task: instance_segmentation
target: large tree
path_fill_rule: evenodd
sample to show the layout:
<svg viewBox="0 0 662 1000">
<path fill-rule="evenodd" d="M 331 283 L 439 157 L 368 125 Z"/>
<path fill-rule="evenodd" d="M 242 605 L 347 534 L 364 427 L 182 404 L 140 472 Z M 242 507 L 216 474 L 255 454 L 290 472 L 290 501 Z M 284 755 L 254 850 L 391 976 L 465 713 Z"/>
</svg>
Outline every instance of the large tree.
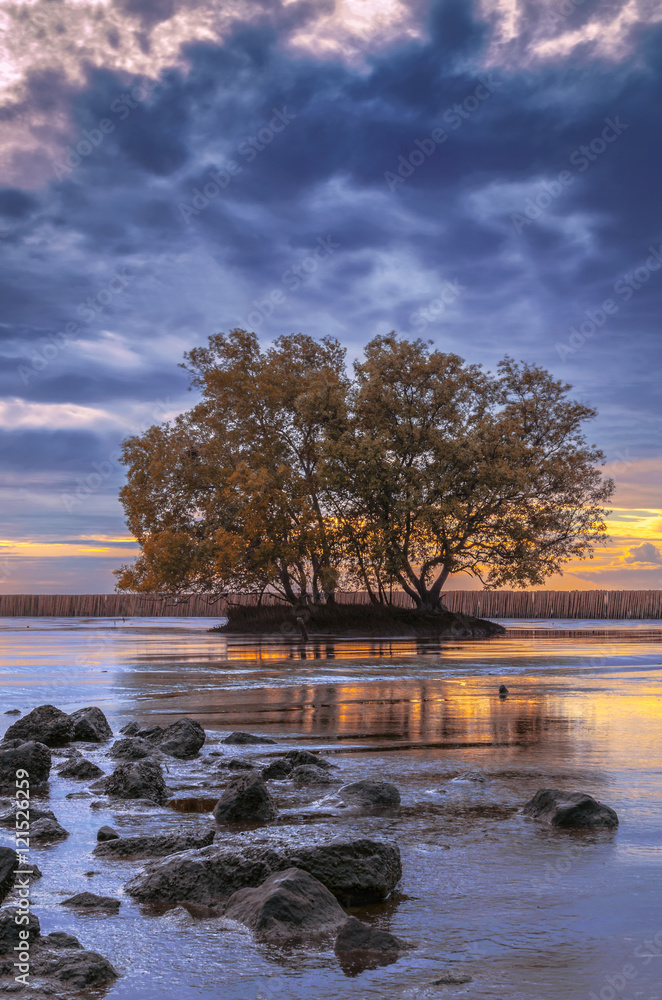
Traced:
<svg viewBox="0 0 662 1000">
<path fill-rule="evenodd" d="M 118 588 L 176 593 L 272 589 L 292 604 L 302 599 L 328 603 L 339 585 L 366 588 L 374 602 L 387 603 L 393 587 L 406 591 L 421 609 L 441 608 L 444 584 L 451 574 L 462 572 L 476 575 L 485 586 L 540 584 L 570 559 L 587 557 L 605 534 L 605 507 L 614 487 L 600 473 L 601 451 L 587 444 L 581 427 L 596 411 L 569 398 L 570 387 L 538 367 L 503 359 L 494 375 L 419 341 L 399 340 L 395 334 L 371 340 L 349 379 L 341 346 L 330 337 L 318 341 L 300 334 L 281 338 L 263 352 L 254 334 L 235 329 L 188 353 L 185 364 L 201 402 L 176 420 L 124 442 L 128 482 L 121 495 L 130 526 L 143 551 L 136 564 L 118 571 Z"/>
<path fill-rule="evenodd" d="M 393 334 L 373 339 L 367 346 L 364 360 L 355 364 L 355 381 L 350 392 L 350 423 L 334 443 L 330 468 L 332 507 L 343 527 L 348 560 L 375 600 L 384 600 L 386 585 L 397 584 L 423 609 L 439 608 L 443 586 L 450 575 L 462 572 L 477 576 L 485 586 L 540 584 L 571 558 L 586 558 L 605 533 L 605 503 L 613 492 L 613 482 L 603 479 L 598 466 L 604 457 L 596 447 L 587 445 L 581 427 L 596 411 L 567 397 L 570 387 L 535 365 L 518 364 L 506 356 L 493 376 L 453 355 L 431 350 L 426 342 L 400 340 Z"/>
<path fill-rule="evenodd" d="M 255 335 L 238 329 L 211 337 L 208 345 L 187 353 L 184 366 L 202 397 L 200 403 L 170 425 L 166 424 L 124 441 L 123 462 L 128 468 L 128 482 L 120 494 L 130 528 L 143 549 L 136 564 L 118 571 L 118 589 L 167 592 L 212 592 L 274 589 L 292 604 L 308 595 L 315 601 L 333 600 L 341 559 L 334 532 L 321 504 L 319 472 L 324 438 L 332 425 L 343 425 L 348 384 L 344 351 L 332 337 L 317 341 L 300 334 L 280 338 L 269 350 L 262 351 Z"/>
</svg>

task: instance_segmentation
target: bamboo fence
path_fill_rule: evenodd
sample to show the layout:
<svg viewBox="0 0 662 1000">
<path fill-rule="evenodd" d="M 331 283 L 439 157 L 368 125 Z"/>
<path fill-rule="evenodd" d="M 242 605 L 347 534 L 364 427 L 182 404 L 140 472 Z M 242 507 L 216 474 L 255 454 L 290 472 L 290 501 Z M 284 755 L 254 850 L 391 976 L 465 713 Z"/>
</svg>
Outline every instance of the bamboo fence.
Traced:
<svg viewBox="0 0 662 1000">
<path fill-rule="evenodd" d="M 443 596 L 449 610 L 487 618 L 562 619 L 662 619 L 662 590 L 628 591 L 503 591 L 449 591 Z M 218 617 L 224 615 L 228 599 L 231 603 L 249 606 L 257 603 L 257 595 L 241 594 L 227 598 L 209 595 L 183 595 L 176 597 L 153 594 L 102 594 L 98 595 L 0 595 L 0 617 L 107 617 L 111 618 L 179 616 L 184 617 Z M 368 603 L 367 592 L 337 594 L 338 602 L 352 604 Z M 402 592 L 393 592 L 393 603 L 401 607 L 413 607 L 411 599 Z M 283 603 L 266 593 L 262 598 L 262 604 Z"/>
</svg>

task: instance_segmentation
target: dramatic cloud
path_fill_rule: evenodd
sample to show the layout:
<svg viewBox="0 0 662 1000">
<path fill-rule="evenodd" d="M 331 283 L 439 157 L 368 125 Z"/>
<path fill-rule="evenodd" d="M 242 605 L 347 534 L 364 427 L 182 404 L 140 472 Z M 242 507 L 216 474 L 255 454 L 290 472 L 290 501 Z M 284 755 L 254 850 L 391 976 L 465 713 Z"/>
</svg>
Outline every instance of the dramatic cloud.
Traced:
<svg viewBox="0 0 662 1000">
<path fill-rule="evenodd" d="M 662 564 L 662 553 L 659 548 L 652 544 L 647 542 L 635 548 L 631 549 L 629 554 L 625 561 L 629 563 L 637 563 Z"/>
<path fill-rule="evenodd" d="M 219 330 L 246 325 L 266 341 L 293 330 L 338 336 L 352 360 L 371 336 L 395 329 L 492 368 L 505 353 L 539 363 L 574 385 L 576 395 L 600 410 L 589 436 L 603 449 L 618 491 L 610 547 L 563 582 L 584 585 L 658 570 L 625 560 L 629 549 L 660 542 L 659 312 L 662 305 L 662 229 L 659 204 L 659 162 L 662 109 L 659 9 L 651 4 L 494 2 L 342 2 L 180 3 L 158 0 L 13 2 L 0 13 L 14 29 L 5 65 L 5 180 L 0 192 L 0 356 L 1 534 L 9 542 L 46 545 L 47 549 L 12 548 L 13 577 L 2 589 L 52 587 L 51 561 L 67 558 L 67 588 L 80 589 L 99 565 L 98 589 L 112 589 L 112 554 L 59 550 L 61 539 L 123 538 L 118 451 L 122 438 L 175 415 L 194 403 L 180 364 L 184 352 Z M 590 35 L 597 22 L 611 26 L 607 39 Z"/>
</svg>

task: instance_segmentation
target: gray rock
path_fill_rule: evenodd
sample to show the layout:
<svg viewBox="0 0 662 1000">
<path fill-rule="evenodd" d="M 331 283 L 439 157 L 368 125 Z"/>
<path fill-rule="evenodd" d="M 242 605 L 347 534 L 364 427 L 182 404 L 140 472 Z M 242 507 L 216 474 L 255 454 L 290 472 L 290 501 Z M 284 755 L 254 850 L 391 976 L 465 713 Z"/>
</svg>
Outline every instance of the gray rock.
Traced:
<svg viewBox="0 0 662 1000">
<path fill-rule="evenodd" d="M 396 844 L 363 838 L 349 841 L 335 841 L 328 844 L 308 847 L 290 847 L 279 852 L 282 864 L 303 869 L 316 877 L 346 906 L 362 904 L 384 899 L 390 894 L 402 877 L 402 868 L 399 848 Z"/>
<path fill-rule="evenodd" d="M 276 744 L 275 740 L 265 737 L 257 736 L 246 732 L 238 731 L 232 733 L 220 742 L 227 744 L 245 745 L 250 744 Z"/>
<path fill-rule="evenodd" d="M 62 901 L 60 905 L 83 909 L 91 909 L 118 910 L 122 902 L 112 897 L 102 896 L 89 892 L 82 892 Z"/>
<path fill-rule="evenodd" d="M 120 839 L 120 835 L 112 828 L 110 826 L 104 825 L 97 832 L 97 841 L 100 843 L 104 843 L 113 840 Z"/>
<path fill-rule="evenodd" d="M 139 857 L 147 857 L 159 858 L 194 849 L 201 849 L 210 845 L 213 841 L 215 834 L 214 829 L 202 834 L 182 834 L 160 835 L 148 837 L 129 837 L 113 838 L 97 844 L 93 852 L 96 856 L 121 859 Z"/>
<path fill-rule="evenodd" d="M 82 946 L 76 937 L 66 932 L 56 931 L 41 937 L 41 942 L 46 946 L 50 948 L 82 948 Z"/>
<path fill-rule="evenodd" d="M 102 769 L 92 762 L 85 759 L 76 759 L 59 768 L 57 773 L 62 777 L 78 780 L 92 780 L 105 775 Z"/>
<path fill-rule="evenodd" d="M 54 951 L 37 949 L 33 958 L 33 973 L 42 976 L 76 990 L 82 990 L 107 984 L 118 978 L 118 973 L 107 959 L 97 953 L 77 948 L 61 948 Z"/>
<path fill-rule="evenodd" d="M 189 759 L 195 757 L 205 742 L 206 736 L 205 731 L 199 723 L 189 718 L 184 718 L 172 724 L 159 732 L 146 737 L 150 742 L 154 742 L 163 753 L 179 759 Z"/>
<path fill-rule="evenodd" d="M 73 740 L 101 743 L 113 736 L 112 730 L 102 710 L 95 706 L 80 709 L 70 715 L 70 719 L 74 722 L 74 731 Z"/>
<path fill-rule="evenodd" d="M 35 741 L 50 747 L 59 747 L 67 745 L 73 738 L 75 725 L 71 717 L 52 705 L 44 705 L 36 708 L 21 719 L 11 725 L 6 732 L 5 739 L 9 740 L 19 738 L 25 741 Z"/>
<path fill-rule="evenodd" d="M 233 779 L 225 789 L 214 810 L 214 818 L 218 823 L 233 824 L 259 824 L 268 823 L 276 817 L 277 811 L 275 803 L 260 773 L 251 772 Z"/>
<path fill-rule="evenodd" d="M 523 806 L 523 813 L 527 817 L 547 823 L 555 827 L 567 829 L 615 829 L 619 823 L 617 812 L 600 802 L 587 793 L 562 791 L 557 789 L 541 789 Z"/>
<path fill-rule="evenodd" d="M 225 899 L 241 888 L 254 888 L 260 885 L 273 873 L 295 867 L 307 871 L 325 885 L 338 900 L 347 905 L 375 901 L 387 897 L 402 876 L 399 848 L 393 844 L 362 839 L 315 846 L 274 850 L 255 846 L 247 847 L 240 851 L 232 851 L 217 843 L 201 850 L 190 850 L 147 864 L 144 870 L 127 883 L 125 890 L 140 901 L 168 903 L 193 902 L 209 906 Z"/>
<path fill-rule="evenodd" d="M 283 780 L 289 777 L 293 769 L 293 764 L 289 761 L 283 759 L 279 759 L 271 763 L 262 769 L 262 775 L 265 780 Z"/>
<path fill-rule="evenodd" d="M 105 779 L 105 792 L 110 798 L 129 799 L 149 799 L 162 805 L 169 798 L 161 766 L 155 761 L 147 759 L 119 765 L 111 775 Z"/>
<path fill-rule="evenodd" d="M 135 761 L 152 757 L 156 754 L 156 747 L 146 740 L 135 737 L 133 738 L 129 737 L 115 742 L 108 752 L 108 756 L 113 759 L 117 759 L 131 761 Z"/>
<path fill-rule="evenodd" d="M 42 818 L 30 823 L 30 842 L 53 841 L 66 839 L 69 835 L 69 831 L 63 828 L 58 821 L 47 818 Z"/>
<path fill-rule="evenodd" d="M 330 777 L 327 772 L 317 766 L 301 765 L 293 768 L 290 777 L 297 785 L 328 785 L 331 781 Z"/>
<path fill-rule="evenodd" d="M 38 918 L 34 912 L 30 910 L 28 922 L 17 924 L 15 918 L 21 915 L 18 907 L 8 907 L 0 911 L 0 954 L 11 953 L 16 945 L 21 944 L 23 939 L 18 932 L 21 930 L 27 931 L 30 944 L 40 937 L 40 926 Z"/>
<path fill-rule="evenodd" d="M 15 879 L 15 871 L 18 866 L 18 857 L 16 853 L 13 849 L 6 847 L 0 847 L 0 904 L 5 898 L 13 887 Z"/>
<path fill-rule="evenodd" d="M 12 709 L 4 712 L 5 715 L 16 716 L 21 715 L 21 710 L 17 709 Z"/>
<path fill-rule="evenodd" d="M 43 810 L 31 803 L 27 810 L 10 810 L 0 816 L 0 825 L 9 828 L 15 828 L 17 820 L 17 812 L 21 813 L 19 821 L 24 820 L 23 812 L 27 812 L 31 823 L 39 819 L 46 818 L 52 820 L 56 820 L 54 813 L 50 810 Z"/>
<path fill-rule="evenodd" d="M 255 887 L 263 883 L 279 866 L 279 857 L 274 851 L 249 848 L 236 852 L 214 845 L 200 850 L 191 850 L 147 864 L 142 872 L 132 878 L 125 886 L 125 890 L 138 901 L 168 903 L 191 902 L 209 905 L 228 898 L 240 888 Z"/>
<path fill-rule="evenodd" d="M 446 972 L 440 977 L 432 981 L 430 985 L 438 986 L 439 985 L 457 985 L 469 983 L 473 981 L 473 977 L 470 975 L 462 973 Z"/>
<path fill-rule="evenodd" d="M 294 766 L 313 766 L 324 769 L 328 769 L 332 766 L 328 761 L 311 752 L 304 750 L 292 750 L 285 754 L 284 759 L 288 761 Z"/>
<path fill-rule="evenodd" d="M 346 915 L 335 898 L 322 883 L 307 872 L 293 868 L 271 875 L 260 887 L 241 889 L 230 897 L 224 909 L 224 915 L 248 926 L 259 940 L 277 944 L 284 944 L 298 940 L 330 935 L 336 932 L 346 919 Z"/>
<path fill-rule="evenodd" d="M 133 737 L 138 735 L 141 728 L 137 722 L 132 721 L 120 729 L 120 733 L 128 737 Z"/>
<path fill-rule="evenodd" d="M 246 771 L 254 769 L 254 765 L 247 761 L 242 760 L 238 758 L 231 758 L 223 762 L 218 766 L 232 770 L 242 770 Z"/>
<path fill-rule="evenodd" d="M 500 698 L 505 698 L 509 695 L 509 690 L 505 684 L 501 683 L 498 689 L 498 693 Z"/>
<path fill-rule="evenodd" d="M 399 807 L 401 799 L 398 789 L 392 783 L 377 781 L 361 780 L 341 787 L 337 793 L 340 798 L 347 806 L 361 811 L 372 812 L 395 809 Z"/>
<path fill-rule="evenodd" d="M 406 944 L 391 933 L 373 928 L 354 917 L 349 917 L 342 926 L 335 942 L 334 950 L 343 968 L 354 973 L 367 969 L 389 964 L 397 960 L 407 948 Z"/>
<path fill-rule="evenodd" d="M 15 791 L 16 773 L 20 768 L 29 772 L 31 789 L 45 783 L 49 778 L 51 767 L 51 756 L 50 749 L 44 744 L 31 741 L 26 741 L 17 746 L 8 748 L 0 747 L 0 788 Z"/>
</svg>

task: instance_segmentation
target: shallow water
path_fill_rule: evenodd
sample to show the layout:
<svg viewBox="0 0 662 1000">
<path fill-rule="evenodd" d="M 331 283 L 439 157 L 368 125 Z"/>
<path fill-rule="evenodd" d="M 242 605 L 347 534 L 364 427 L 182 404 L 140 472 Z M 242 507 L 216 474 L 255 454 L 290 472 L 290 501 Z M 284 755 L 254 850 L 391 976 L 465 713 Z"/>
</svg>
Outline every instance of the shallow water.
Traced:
<svg viewBox="0 0 662 1000">
<path fill-rule="evenodd" d="M 404 804 L 398 817 L 351 819 L 320 801 L 329 789 L 294 789 L 289 781 L 270 783 L 282 811 L 276 827 L 249 836 L 303 842 L 343 835 L 394 838 L 402 850 L 404 877 L 395 898 L 356 913 L 416 945 L 393 965 L 352 978 L 342 973 L 330 947 L 281 953 L 256 945 L 247 931 L 228 921 L 193 919 L 181 907 L 159 916 L 140 909 L 121 889 L 143 862 L 104 862 L 91 855 L 98 827 L 107 822 L 126 835 L 210 828 L 210 815 L 127 806 L 92 808 L 93 799 L 66 799 L 87 785 L 52 776 L 49 802 L 71 835 L 64 843 L 30 851 L 45 876 L 35 884 L 32 903 L 44 930 L 68 930 L 112 961 L 123 977 L 105 994 L 110 1000 L 306 998 L 329 993 L 338 999 L 451 997 L 523 1000 L 662 998 L 662 632 L 659 622 L 506 622 L 507 637 L 481 641 L 333 640 L 302 645 L 287 639 L 227 638 L 204 631 L 214 622 L 198 619 L 29 619 L 0 620 L 0 712 L 50 702 L 68 711 L 93 703 L 102 707 L 115 731 L 132 719 L 165 723 L 184 713 L 200 721 L 209 737 L 198 762 L 169 762 L 168 782 L 177 797 L 217 796 L 232 772 L 218 768 L 214 751 L 262 763 L 296 745 L 322 749 L 333 763 L 335 784 L 364 777 L 391 780 L 401 789 Z M 589 791 L 618 810 L 621 824 L 616 834 L 575 835 L 555 833 L 523 820 L 517 809 L 541 786 Z M 118 916 L 76 916 L 58 905 L 64 897 L 85 889 L 123 899 Z M 278 746 L 217 746 L 219 739 L 238 728 L 278 739 Z M 474 977 L 465 985 L 430 985 L 449 971 Z M 111 771 L 105 748 L 84 749 L 85 756 Z M 502 680 L 511 691 L 506 701 L 495 694 Z M 481 781 L 462 779 L 467 770 L 483 772 Z M 0 713 L 0 733 L 14 720 Z M 0 843 L 10 845 L 9 831 L 0 828 Z"/>
</svg>

